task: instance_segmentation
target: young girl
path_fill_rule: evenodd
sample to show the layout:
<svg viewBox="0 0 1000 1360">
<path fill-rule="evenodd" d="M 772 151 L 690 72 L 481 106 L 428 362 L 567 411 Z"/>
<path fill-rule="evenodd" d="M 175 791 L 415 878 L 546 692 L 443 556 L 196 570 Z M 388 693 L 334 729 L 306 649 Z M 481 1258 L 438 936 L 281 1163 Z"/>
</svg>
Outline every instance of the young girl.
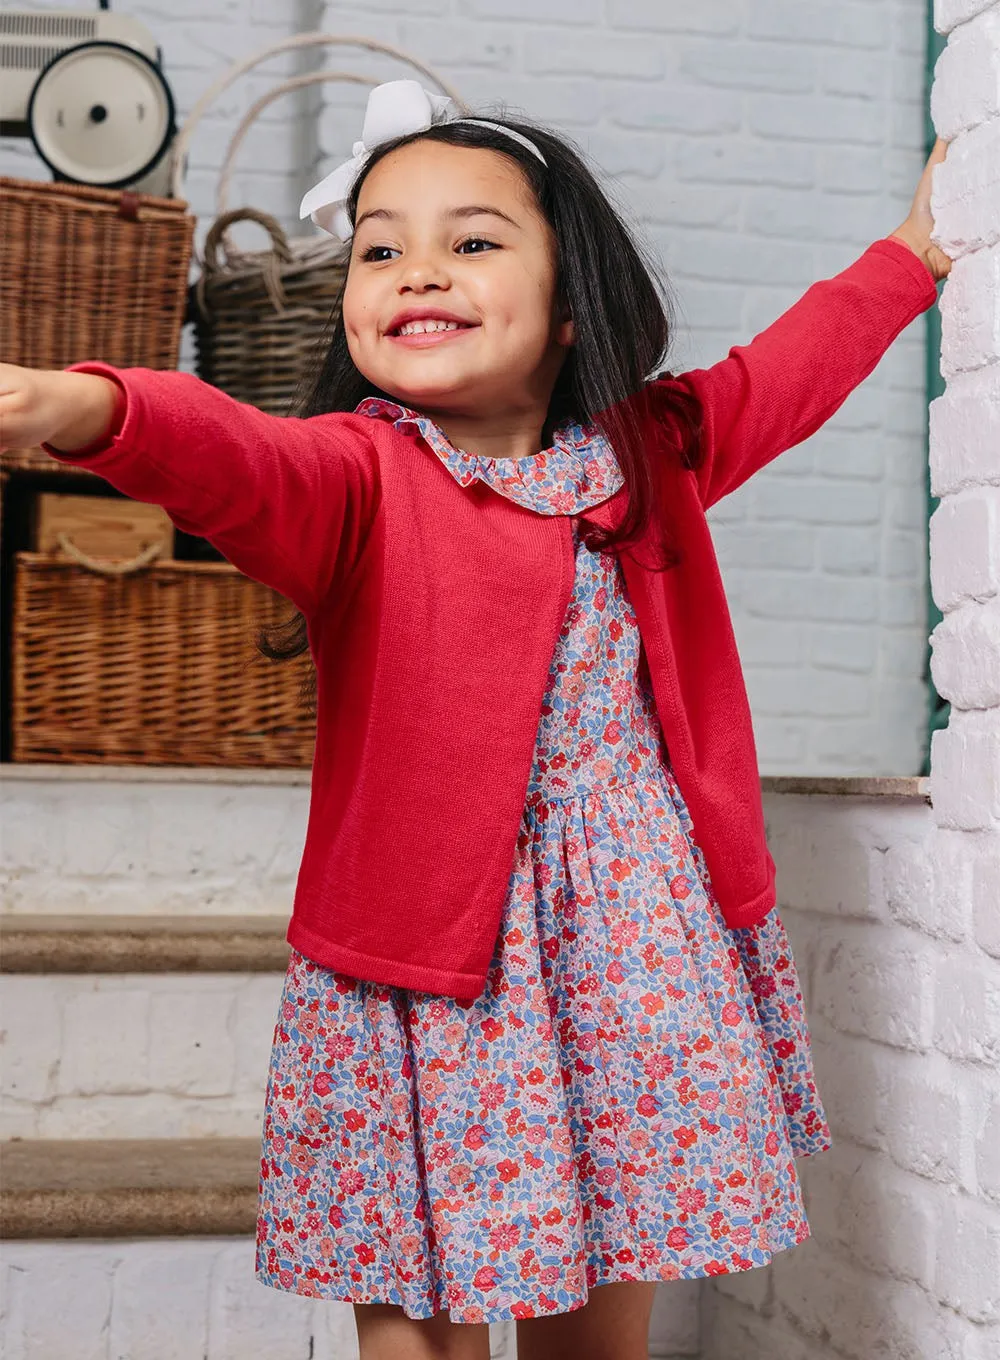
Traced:
<svg viewBox="0 0 1000 1360">
<path fill-rule="evenodd" d="M 831 1139 L 815 1084 L 799 981 L 775 903 L 750 715 L 705 511 L 771 459 L 820 428 L 935 295 L 950 262 L 930 240 L 930 157 L 906 223 L 833 278 L 819 283 L 755 340 L 708 369 L 650 379 L 668 350 L 669 320 L 648 267 L 579 155 L 555 133 L 518 121 L 466 117 L 409 81 L 374 90 L 355 156 L 306 197 L 303 214 L 353 242 L 341 316 L 304 416 L 271 418 L 186 375 L 86 363 L 62 374 L 0 367 L 2 444 L 44 443 L 54 457 L 91 468 L 129 496 L 163 505 L 180 528 L 207 537 L 242 571 L 284 593 L 300 611 L 298 633 L 271 651 L 312 650 L 319 689 L 310 821 L 288 936 L 292 950 L 275 1031 L 263 1129 L 257 1274 L 276 1289 L 353 1303 L 364 1360 L 440 1356 L 487 1360 L 489 1322 L 517 1318 L 519 1359 L 645 1356 L 654 1283 L 757 1268 L 809 1235 L 793 1159 L 827 1149 Z"/>
</svg>

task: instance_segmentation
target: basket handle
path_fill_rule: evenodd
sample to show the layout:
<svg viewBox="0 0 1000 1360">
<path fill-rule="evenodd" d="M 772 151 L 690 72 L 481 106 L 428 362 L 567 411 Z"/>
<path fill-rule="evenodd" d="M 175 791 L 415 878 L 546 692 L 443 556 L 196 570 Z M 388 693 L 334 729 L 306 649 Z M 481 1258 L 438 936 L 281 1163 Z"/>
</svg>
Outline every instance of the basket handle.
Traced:
<svg viewBox="0 0 1000 1360">
<path fill-rule="evenodd" d="M 285 233 L 276 219 L 271 215 L 248 206 L 224 213 L 215 220 L 207 233 L 203 248 L 205 271 L 216 272 L 220 269 L 218 250 L 220 244 L 227 255 L 225 236 L 226 229 L 236 221 L 249 220 L 258 223 L 270 236 L 274 252 L 283 263 L 291 263 L 293 258 Z"/>
<path fill-rule="evenodd" d="M 281 281 L 281 264 L 292 264 L 293 255 L 286 236 L 278 221 L 271 215 L 248 206 L 224 213 L 215 220 L 207 233 L 203 249 L 203 268 L 194 286 L 194 301 L 203 318 L 208 319 L 212 314 L 205 295 L 208 278 L 221 269 L 218 253 L 220 245 L 227 265 L 235 253 L 226 234 L 229 227 L 237 221 L 245 220 L 252 221 L 263 227 L 270 237 L 273 249 L 265 254 L 262 266 L 262 279 L 269 298 L 276 312 L 284 313 L 289 303 Z"/>
<path fill-rule="evenodd" d="M 401 49 L 373 38 L 329 34 L 321 32 L 310 32 L 289 37 L 266 47 L 229 67 L 198 99 L 174 142 L 172 150 L 171 197 L 182 198 L 186 154 L 196 127 L 213 101 L 242 75 L 270 57 L 286 51 L 318 46 L 341 45 L 358 47 L 397 58 L 429 78 L 462 108 L 466 107 L 460 95 L 429 67 Z"/>
<path fill-rule="evenodd" d="M 57 541 L 61 549 L 78 565 L 96 574 L 107 576 L 122 576 L 135 574 L 147 567 L 165 551 L 166 544 L 161 541 L 149 545 L 135 557 L 126 561 L 104 561 L 91 557 L 76 546 L 65 532 L 60 532 Z"/>
</svg>

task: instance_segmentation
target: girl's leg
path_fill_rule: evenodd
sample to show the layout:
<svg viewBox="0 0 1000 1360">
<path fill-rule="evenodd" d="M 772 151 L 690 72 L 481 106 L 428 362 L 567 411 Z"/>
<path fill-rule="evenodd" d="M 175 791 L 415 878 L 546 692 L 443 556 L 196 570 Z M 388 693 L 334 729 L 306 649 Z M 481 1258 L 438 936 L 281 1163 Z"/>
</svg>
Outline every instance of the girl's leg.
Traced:
<svg viewBox="0 0 1000 1360">
<path fill-rule="evenodd" d="M 657 1282 L 620 1282 L 600 1285 L 591 1290 L 586 1305 L 571 1312 L 517 1321 L 517 1360 L 647 1360 L 649 1324 Z"/>
<path fill-rule="evenodd" d="M 489 1332 L 487 1324 L 453 1324 L 447 1312 L 442 1311 L 427 1319 L 416 1320 L 408 1318 L 400 1306 L 378 1303 L 353 1305 L 361 1360 L 489 1360 Z"/>
</svg>

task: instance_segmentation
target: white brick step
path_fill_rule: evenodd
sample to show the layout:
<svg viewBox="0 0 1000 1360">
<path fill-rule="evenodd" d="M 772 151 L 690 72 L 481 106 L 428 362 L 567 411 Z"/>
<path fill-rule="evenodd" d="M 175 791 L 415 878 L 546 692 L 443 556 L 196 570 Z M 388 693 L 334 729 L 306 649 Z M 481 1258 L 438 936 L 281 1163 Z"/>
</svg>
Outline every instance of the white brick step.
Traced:
<svg viewBox="0 0 1000 1360">
<path fill-rule="evenodd" d="M 6 765 L 0 768 L 0 881 L 4 882 L 0 911 L 19 914 L 289 915 L 306 829 L 309 771 L 89 766 Z"/>
<path fill-rule="evenodd" d="M 0 957 L 5 972 L 2 1001 L 0 1096 L 0 1137 L 41 1138 L 259 1137 L 262 1118 L 266 1075 L 288 949 L 283 918 L 163 918 L 13 916 L 2 922 Z"/>
</svg>

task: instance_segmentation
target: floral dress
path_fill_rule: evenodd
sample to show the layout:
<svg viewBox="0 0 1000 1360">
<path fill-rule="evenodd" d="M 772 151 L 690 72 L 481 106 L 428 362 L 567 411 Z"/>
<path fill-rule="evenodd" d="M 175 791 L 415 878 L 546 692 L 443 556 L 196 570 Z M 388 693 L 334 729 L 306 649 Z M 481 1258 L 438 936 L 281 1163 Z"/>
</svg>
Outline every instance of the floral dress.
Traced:
<svg viewBox="0 0 1000 1360">
<path fill-rule="evenodd" d="M 485 991 L 472 1002 L 352 978 L 292 952 L 284 984 L 267 1083 L 259 1195 L 257 1277 L 278 1289 L 327 1299 L 397 1304 L 413 1319 L 448 1309 L 452 1322 L 485 1323 L 571 1311 L 602 1282 L 687 1279 L 755 1268 L 810 1235 L 793 1159 L 828 1148 L 830 1134 L 815 1082 L 802 995 L 787 937 L 775 910 L 756 926 L 731 930 L 723 921 L 664 745 L 639 633 L 617 558 L 582 544 L 576 513 L 611 496 L 622 481 L 612 450 L 596 430 L 567 424 L 541 454 L 492 460 L 455 449 L 434 422 L 387 401 L 367 399 L 358 412 L 413 429 L 463 486 L 477 479 L 537 513 L 570 515 L 577 547 L 574 590 L 553 658 L 510 880 Z"/>
</svg>

